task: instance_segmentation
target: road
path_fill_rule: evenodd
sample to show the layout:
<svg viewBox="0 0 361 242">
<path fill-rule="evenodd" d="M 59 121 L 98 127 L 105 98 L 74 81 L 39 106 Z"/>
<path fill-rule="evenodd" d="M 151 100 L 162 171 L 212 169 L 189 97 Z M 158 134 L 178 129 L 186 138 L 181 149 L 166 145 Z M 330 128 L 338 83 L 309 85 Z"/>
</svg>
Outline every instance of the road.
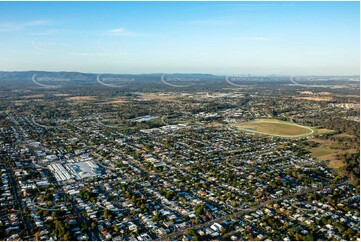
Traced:
<svg viewBox="0 0 361 242">
<path fill-rule="evenodd" d="M 9 176 L 10 181 L 12 185 L 13 191 L 14 196 L 16 200 L 20 213 L 22 221 L 23 221 L 27 231 L 27 232 L 28 237 L 31 233 L 31 226 L 29 222 L 23 212 L 23 206 L 21 198 L 19 196 L 17 184 L 13 176 L 13 174 L 11 168 L 10 169 L 9 165 L 5 165 L 6 167 L 7 172 Z"/>
</svg>

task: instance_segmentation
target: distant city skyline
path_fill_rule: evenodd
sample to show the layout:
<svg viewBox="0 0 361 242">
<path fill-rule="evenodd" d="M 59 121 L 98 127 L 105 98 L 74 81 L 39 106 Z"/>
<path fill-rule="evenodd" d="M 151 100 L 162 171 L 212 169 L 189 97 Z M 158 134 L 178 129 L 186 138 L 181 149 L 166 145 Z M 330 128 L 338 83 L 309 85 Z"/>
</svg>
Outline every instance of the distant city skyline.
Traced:
<svg viewBox="0 0 361 242">
<path fill-rule="evenodd" d="M 0 2 L 0 36 L 1 42 L 0 71 L 25 71 L 29 70 L 52 71 L 72 71 L 94 73 L 124 73 L 131 74 L 154 73 L 206 73 L 222 75 L 242 73 L 259 74 L 300 75 L 357 75 L 360 71 L 360 9 L 359 2 Z"/>
</svg>

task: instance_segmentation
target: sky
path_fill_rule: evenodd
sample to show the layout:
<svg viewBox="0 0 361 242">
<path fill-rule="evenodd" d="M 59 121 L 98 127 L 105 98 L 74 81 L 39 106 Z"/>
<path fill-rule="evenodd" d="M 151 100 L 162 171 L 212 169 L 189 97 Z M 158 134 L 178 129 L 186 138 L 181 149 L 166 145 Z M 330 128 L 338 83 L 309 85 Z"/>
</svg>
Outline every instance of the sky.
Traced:
<svg viewBox="0 0 361 242">
<path fill-rule="evenodd" d="M 127 73 L 131 74 L 150 73 L 200 73 L 223 74 L 270 74 L 293 75 L 352 75 L 360 73 L 360 2 L 0 2 L 0 71 L 19 71 L 34 70 L 57 71 L 75 71 L 95 73 Z"/>
</svg>

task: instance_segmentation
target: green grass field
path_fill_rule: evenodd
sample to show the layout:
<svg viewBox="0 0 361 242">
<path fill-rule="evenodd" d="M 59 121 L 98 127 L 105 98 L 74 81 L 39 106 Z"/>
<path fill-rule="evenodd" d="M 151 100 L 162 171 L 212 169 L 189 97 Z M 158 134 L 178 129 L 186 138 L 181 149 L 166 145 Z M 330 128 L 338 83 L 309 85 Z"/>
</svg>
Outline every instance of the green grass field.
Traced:
<svg viewBox="0 0 361 242">
<path fill-rule="evenodd" d="M 319 147 L 311 149 L 312 155 L 313 158 L 317 158 L 328 155 L 332 154 L 332 151 L 329 150 L 321 147 Z"/>
<path fill-rule="evenodd" d="M 242 131 L 261 134 L 275 136 L 292 138 L 296 138 L 311 135 L 316 133 L 315 129 L 309 127 L 296 124 L 290 122 L 286 122 L 274 119 L 258 119 L 253 121 L 244 123 L 239 123 L 235 125 L 238 129 Z"/>
</svg>

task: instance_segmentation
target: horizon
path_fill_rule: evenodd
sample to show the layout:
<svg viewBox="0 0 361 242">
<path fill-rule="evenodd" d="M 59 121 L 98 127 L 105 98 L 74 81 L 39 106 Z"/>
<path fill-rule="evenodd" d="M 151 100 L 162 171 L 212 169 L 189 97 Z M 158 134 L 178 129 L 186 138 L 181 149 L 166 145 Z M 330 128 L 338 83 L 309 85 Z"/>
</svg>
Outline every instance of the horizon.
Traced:
<svg viewBox="0 0 361 242">
<path fill-rule="evenodd" d="M 263 77 L 272 76 L 279 76 L 284 77 L 299 76 L 310 77 L 314 76 L 325 77 L 349 77 L 356 76 L 360 77 L 360 74 L 356 74 L 336 75 L 327 74 L 319 75 L 310 74 L 306 75 L 296 75 L 278 74 L 268 73 L 264 74 L 242 73 L 225 73 L 227 74 L 222 73 L 218 74 L 213 73 L 209 73 L 203 72 L 205 73 L 198 72 L 200 73 L 194 72 L 195 73 L 185 72 L 175 72 L 171 73 L 161 72 L 139 73 L 120 73 L 102 72 L 104 73 L 96 72 L 90 72 L 74 71 L 58 70 L 60 71 L 44 70 L 17 70 L 19 71 L 0 70 L 0 73 L 3 72 L 13 73 L 18 72 L 37 72 L 60 73 L 77 73 L 81 74 L 100 75 L 160 75 L 164 74 L 171 75 L 202 75 L 225 76 L 230 76 L 243 75 L 252 77 L 253 76 L 259 76 Z"/>
<path fill-rule="evenodd" d="M 0 35 L 3 41 L 0 68 L 13 71 L 34 70 L 39 69 L 52 72 L 63 71 L 89 73 L 127 73 L 131 74 L 150 73 L 211 73 L 215 75 L 226 75 L 230 73 L 254 73 L 254 75 L 263 75 L 271 73 L 275 75 L 332 75 L 336 76 L 360 75 L 360 47 L 359 2 L 128 2 L 0 2 Z"/>
</svg>

